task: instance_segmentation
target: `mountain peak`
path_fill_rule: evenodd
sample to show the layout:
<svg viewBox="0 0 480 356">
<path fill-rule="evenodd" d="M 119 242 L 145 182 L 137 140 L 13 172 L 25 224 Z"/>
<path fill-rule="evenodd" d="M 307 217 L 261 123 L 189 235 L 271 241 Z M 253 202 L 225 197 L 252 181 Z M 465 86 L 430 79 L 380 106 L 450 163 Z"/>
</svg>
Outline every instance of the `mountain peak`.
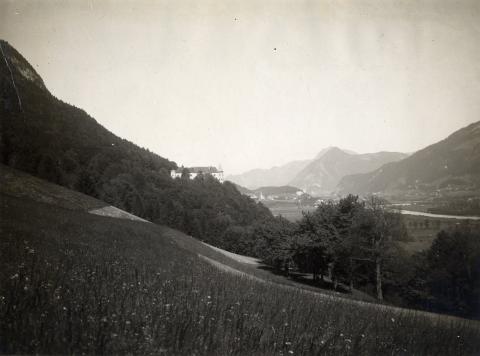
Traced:
<svg viewBox="0 0 480 356">
<path fill-rule="evenodd" d="M 289 184 L 300 188 L 311 195 L 321 195 L 330 194 L 335 191 L 338 183 L 344 176 L 359 173 L 366 173 L 374 170 L 387 163 L 405 158 L 405 154 L 398 153 L 384 152 L 365 154 L 359 154 L 336 147 L 329 147 L 321 151 L 319 156 L 302 170 L 296 176 Z"/>
<path fill-rule="evenodd" d="M 15 87 L 15 80 L 25 80 L 29 81 L 33 83 L 42 89 L 46 89 L 45 85 L 41 77 L 22 55 L 13 47 L 5 40 L 0 39 L 0 53 L 2 65 L 4 65 L 7 67 L 10 77 L 9 79 L 13 81 Z"/>
<path fill-rule="evenodd" d="M 344 149 L 342 149 L 336 146 L 329 146 L 323 149 L 316 155 L 315 160 L 323 157 L 325 154 L 330 153 L 337 153 L 341 152 L 352 155 L 353 154 L 357 154 L 356 152 Z"/>
</svg>

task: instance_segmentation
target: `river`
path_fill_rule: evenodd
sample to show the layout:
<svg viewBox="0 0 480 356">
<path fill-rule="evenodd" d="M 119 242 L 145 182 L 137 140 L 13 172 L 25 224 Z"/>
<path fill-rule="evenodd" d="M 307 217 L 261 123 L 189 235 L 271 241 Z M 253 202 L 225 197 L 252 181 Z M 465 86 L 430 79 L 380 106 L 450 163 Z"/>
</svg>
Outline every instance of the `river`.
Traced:
<svg viewBox="0 0 480 356">
<path fill-rule="evenodd" d="M 453 219 L 462 220 L 480 220 L 480 216 L 471 216 L 451 215 L 435 214 L 423 212 L 413 211 L 404 210 L 400 210 L 401 214 L 408 215 L 423 216 L 433 218 Z"/>
</svg>

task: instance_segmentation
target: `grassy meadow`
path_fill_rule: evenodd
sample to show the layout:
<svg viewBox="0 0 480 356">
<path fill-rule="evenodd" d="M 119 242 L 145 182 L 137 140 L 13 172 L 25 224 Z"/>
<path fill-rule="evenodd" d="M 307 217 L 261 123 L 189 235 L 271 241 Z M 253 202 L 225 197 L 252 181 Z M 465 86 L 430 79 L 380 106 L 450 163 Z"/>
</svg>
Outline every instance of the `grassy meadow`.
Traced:
<svg viewBox="0 0 480 356">
<path fill-rule="evenodd" d="M 414 354 L 476 354 L 480 352 L 480 329 L 477 323 L 453 318 L 431 318 L 425 315 L 378 308 L 330 298 L 322 298 L 308 291 L 230 274 L 219 269 L 200 258 L 197 251 L 187 249 L 188 236 L 151 224 L 98 216 L 7 195 L 1 196 L 0 284 L 0 353 L 33 353 L 62 354 L 66 353 L 135 354 L 249 355 L 334 354 L 358 355 L 389 354 L 409 355 Z"/>
<path fill-rule="evenodd" d="M 270 201 L 266 200 L 261 203 L 269 208 L 273 215 L 278 216 L 280 215 L 286 219 L 290 221 L 295 222 L 301 219 L 303 215 L 302 212 L 314 211 L 315 207 L 311 206 L 307 206 L 299 205 L 293 201 Z"/>
</svg>

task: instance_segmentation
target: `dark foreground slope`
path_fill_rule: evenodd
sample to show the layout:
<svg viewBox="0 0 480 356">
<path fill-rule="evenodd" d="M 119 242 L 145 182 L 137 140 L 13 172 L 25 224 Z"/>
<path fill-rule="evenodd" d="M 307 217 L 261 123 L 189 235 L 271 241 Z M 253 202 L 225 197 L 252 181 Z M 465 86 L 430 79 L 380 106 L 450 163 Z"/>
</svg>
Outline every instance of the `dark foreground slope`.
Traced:
<svg viewBox="0 0 480 356">
<path fill-rule="evenodd" d="M 0 202 L 0 353 L 73 354 L 71 353 L 193 354 L 202 355 L 249 354 L 336 354 L 357 355 L 388 354 L 475 354 L 480 352 L 480 332 L 477 323 L 442 317 L 434 318 L 411 312 L 403 312 L 329 298 L 221 271 L 190 250 L 180 247 L 176 235 L 183 234 L 153 224 L 98 216 L 75 210 L 35 201 L 26 195 L 18 197 L 2 193 Z"/>
<path fill-rule="evenodd" d="M 46 204 L 64 209 L 104 216 L 141 221 L 143 220 L 123 211 L 115 210 L 104 202 L 86 195 L 46 181 L 14 169 L 0 165 L 0 198 L 18 198 L 24 201 L 29 201 Z M 227 252 L 223 250 L 216 250 L 190 236 L 165 226 L 156 225 L 156 229 L 164 236 L 174 240 L 177 245 L 190 252 L 207 258 L 218 263 L 263 280 L 331 295 L 357 300 L 377 302 L 375 299 L 357 291 L 349 295 L 299 283 L 283 276 L 270 273 L 263 265 L 246 265 L 226 256 Z"/>
<path fill-rule="evenodd" d="M 366 194 L 376 192 L 391 194 L 403 193 L 413 190 L 421 192 L 429 192 L 444 188 L 465 190 L 475 194 L 480 188 L 480 122 L 476 122 L 455 132 L 442 141 L 429 146 L 398 162 L 389 163 L 370 173 L 347 176 L 340 181 L 339 186 L 342 193 Z"/>
<path fill-rule="evenodd" d="M 170 178 L 169 170 L 176 167 L 175 163 L 114 135 L 83 111 L 56 98 L 48 91 L 42 80 L 31 65 L 9 44 L 0 40 L 0 163 L 29 173 L 52 182 L 84 193 L 148 220 L 173 227 L 223 248 L 228 247 L 223 243 L 230 230 L 247 230 L 254 224 L 274 219 L 268 209 L 239 193 L 231 183 L 220 184 L 215 179 L 175 180 Z"/>
</svg>

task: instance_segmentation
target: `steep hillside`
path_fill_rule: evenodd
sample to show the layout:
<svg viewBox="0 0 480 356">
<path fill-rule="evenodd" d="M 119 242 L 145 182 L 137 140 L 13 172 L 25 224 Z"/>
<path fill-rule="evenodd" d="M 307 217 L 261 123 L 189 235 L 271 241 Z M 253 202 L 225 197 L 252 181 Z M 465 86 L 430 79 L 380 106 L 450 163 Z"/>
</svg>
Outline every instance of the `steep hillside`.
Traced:
<svg viewBox="0 0 480 356">
<path fill-rule="evenodd" d="M 0 65 L 0 79 L 1 87 L 0 106 L 2 131 L 0 151 L 2 162 L 31 173 L 36 173 L 47 179 L 73 187 L 78 183 L 70 175 L 96 159 L 102 153 L 118 160 L 126 159 L 144 166 L 150 165 L 151 169 L 165 176 L 171 168 L 175 168 L 176 164 L 116 136 L 100 125 L 82 110 L 65 103 L 51 95 L 40 77 L 29 63 L 12 47 L 6 42 L 0 40 L 2 58 Z"/>
<path fill-rule="evenodd" d="M 386 194 L 404 193 L 408 191 L 429 192 L 444 188 L 448 189 L 457 188 L 474 192 L 480 188 L 480 122 L 476 122 L 455 132 L 443 140 L 419 151 L 402 161 L 389 163 L 374 171 L 366 174 L 351 175 L 342 179 L 339 185 L 341 192 L 347 193 L 365 194 L 375 192 L 382 192 Z"/>
<path fill-rule="evenodd" d="M 46 181 L 6 166 L 0 163 L 0 193 L 13 196 L 32 200 L 43 203 L 51 204 L 72 210 L 78 210 L 86 212 L 95 209 L 102 208 L 108 205 L 104 202 L 86 195 Z"/>
<path fill-rule="evenodd" d="M 121 210 L 112 207 L 104 202 L 81 193 L 49 182 L 0 164 L 0 200 L 11 201 L 21 201 L 24 206 L 36 206 L 54 210 L 60 212 L 64 210 L 91 214 L 106 217 L 112 217 L 117 219 L 149 222 Z M 351 298 L 356 300 L 371 301 L 375 302 L 375 299 L 365 294 L 356 293 L 347 295 L 313 286 L 298 283 L 283 276 L 270 273 L 267 269 L 261 268 L 257 261 L 256 265 L 238 263 L 239 255 L 211 246 L 177 230 L 159 225 L 151 226 L 151 230 L 161 232 L 162 237 L 167 237 L 175 241 L 175 244 L 188 251 L 208 258 L 208 259 L 263 280 L 296 287 L 325 294 L 341 295 L 345 298 Z M 0 218 L 6 218 L 6 211 L 0 209 Z M 31 213 L 27 207 L 23 214 L 27 216 Z M 259 260 L 251 257 L 245 257 L 249 260 Z M 79 219 L 84 219 L 82 215 L 77 215 Z M 58 214 L 70 214 L 67 212 Z M 106 220 L 111 222 L 116 220 Z"/>
<path fill-rule="evenodd" d="M 4 41 L 0 41 L 1 56 L 0 65 L 0 163 L 32 174 L 36 176 L 89 195 L 148 220 L 173 227 L 223 248 L 224 235 L 230 229 L 248 229 L 254 224 L 274 219 L 268 209 L 239 193 L 231 183 L 222 184 L 209 177 L 192 180 L 170 179 L 169 170 L 176 167 L 175 163 L 114 135 L 83 111 L 59 100 L 50 93 L 40 77 L 33 68 L 14 48 Z"/>
<path fill-rule="evenodd" d="M 480 351 L 478 326 L 475 322 L 325 296 L 270 282 L 258 276 L 248 274 L 251 270 L 180 232 L 154 224 L 92 215 L 83 210 L 102 204 L 75 192 L 67 193 L 65 189 L 7 169 L 3 182 L 17 176 L 17 182 L 28 182 L 29 188 L 25 191 L 9 183 L 0 187 L 0 318 L 0 354 L 164 354 L 179 355 L 272 354 L 272 350 L 287 354 L 351 353 L 352 344 L 356 345 L 354 354 L 417 354 L 427 350 L 432 353 L 474 354 Z"/>
<path fill-rule="evenodd" d="M 337 185 L 344 176 L 356 173 L 365 173 L 376 169 L 386 163 L 400 160 L 406 157 L 406 154 L 394 152 L 383 152 L 363 154 L 354 154 L 336 147 L 332 147 L 310 163 L 302 170 L 301 170 L 289 184 L 298 187 L 312 195 L 316 195 L 329 194 L 336 190 Z"/>
</svg>

